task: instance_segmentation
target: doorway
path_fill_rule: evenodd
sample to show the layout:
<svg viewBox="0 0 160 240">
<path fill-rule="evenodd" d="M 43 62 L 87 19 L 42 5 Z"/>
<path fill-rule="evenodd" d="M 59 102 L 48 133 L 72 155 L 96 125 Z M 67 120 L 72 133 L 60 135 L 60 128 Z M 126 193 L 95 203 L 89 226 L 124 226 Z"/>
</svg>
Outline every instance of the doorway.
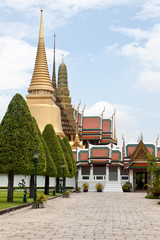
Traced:
<svg viewBox="0 0 160 240">
<path fill-rule="evenodd" d="M 147 172 L 136 172 L 136 190 L 146 190 L 147 188 Z"/>
</svg>

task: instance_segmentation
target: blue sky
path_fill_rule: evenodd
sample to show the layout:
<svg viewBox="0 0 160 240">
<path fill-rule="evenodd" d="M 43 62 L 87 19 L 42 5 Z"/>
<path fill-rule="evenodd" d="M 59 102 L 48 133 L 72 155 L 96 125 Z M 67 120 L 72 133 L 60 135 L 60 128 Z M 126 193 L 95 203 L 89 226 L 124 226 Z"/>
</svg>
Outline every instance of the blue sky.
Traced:
<svg viewBox="0 0 160 240">
<path fill-rule="evenodd" d="M 1 120 L 11 99 L 17 91 L 25 97 L 32 75 L 36 55 L 36 51 L 38 40 L 40 16 L 40 9 L 43 9 L 44 29 L 45 44 L 50 73 L 52 73 L 52 65 L 53 39 L 54 31 L 56 34 L 56 69 L 58 72 L 58 67 L 61 61 L 62 52 L 65 55 L 64 60 L 67 66 L 68 74 L 69 87 L 73 105 L 77 106 L 81 98 L 81 108 L 86 104 L 85 115 L 100 115 L 104 107 L 107 107 L 103 117 L 110 117 L 116 108 L 117 137 L 120 145 L 122 133 L 127 141 L 125 142 L 136 141 L 142 132 L 145 142 L 154 142 L 160 132 L 160 113 L 159 109 L 160 91 L 160 18 L 160 4 L 159 0 L 85 0 L 78 1 L 74 0 L 47 0 L 43 1 L 39 0 L 2 0 L 0 4 L 1 15 L 0 16 L 0 78 L 0 118 Z"/>
</svg>

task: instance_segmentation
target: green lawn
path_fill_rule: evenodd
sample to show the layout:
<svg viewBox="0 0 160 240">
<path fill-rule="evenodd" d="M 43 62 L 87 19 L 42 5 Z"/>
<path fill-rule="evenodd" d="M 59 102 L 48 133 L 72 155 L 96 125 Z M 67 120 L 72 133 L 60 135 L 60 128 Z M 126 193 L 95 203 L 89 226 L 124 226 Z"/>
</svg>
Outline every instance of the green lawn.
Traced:
<svg viewBox="0 0 160 240">
<path fill-rule="evenodd" d="M 7 190 L 0 190 L 0 210 L 7 208 L 16 206 L 24 204 L 23 201 L 24 191 L 20 191 L 16 190 L 14 192 L 14 197 L 13 202 L 9 203 L 7 201 Z M 27 203 L 29 203 L 33 201 L 33 198 L 28 198 L 29 194 L 27 194 Z M 48 198 L 53 196 L 53 189 L 48 196 L 47 194 L 46 197 Z M 44 192 L 43 190 L 39 191 L 38 189 L 37 194 L 43 194 Z M 59 195 L 57 192 L 56 195 Z"/>
</svg>

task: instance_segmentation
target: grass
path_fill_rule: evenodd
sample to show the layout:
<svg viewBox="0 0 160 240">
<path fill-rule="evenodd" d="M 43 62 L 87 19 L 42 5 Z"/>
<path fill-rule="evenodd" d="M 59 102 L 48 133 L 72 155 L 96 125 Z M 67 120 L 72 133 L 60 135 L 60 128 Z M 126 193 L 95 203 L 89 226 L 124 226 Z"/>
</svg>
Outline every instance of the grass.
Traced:
<svg viewBox="0 0 160 240">
<path fill-rule="evenodd" d="M 0 210 L 7 208 L 16 206 L 24 204 L 23 201 L 24 192 L 23 190 L 21 191 L 14 191 L 14 193 L 13 202 L 7 202 L 7 190 L 0 190 Z M 31 203 L 33 200 L 33 198 L 29 198 L 29 194 L 27 194 L 27 203 Z M 46 195 L 47 199 L 48 198 L 53 196 L 53 191 L 54 190 L 50 191 L 49 195 Z M 39 190 L 38 189 L 37 194 L 43 194 L 44 192 L 43 190 Z M 56 195 L 61 195 L 58 193 L 56 193 Z"/>
</svg>

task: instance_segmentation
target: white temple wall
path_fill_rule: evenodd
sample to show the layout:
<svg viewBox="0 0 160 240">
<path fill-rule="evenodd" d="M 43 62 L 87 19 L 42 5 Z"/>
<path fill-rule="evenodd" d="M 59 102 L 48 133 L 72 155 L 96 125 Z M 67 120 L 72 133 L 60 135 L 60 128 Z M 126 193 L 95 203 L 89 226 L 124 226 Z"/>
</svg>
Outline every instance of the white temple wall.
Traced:
<svg viewBox="0 0 160 240">
<path fill-rule="evenodd" d="M 18 187 L 18 183 L 22 181 L 22 179 L 24 179 L 26 183 L 26 186 L 29 187 L 30 177 L 31 176 L 19 175 L 15 175 L 14 178 L 14 187 Z M 7 187 L 8 185 L 8 175 L 6 174 L 0 174 L 0 187 Z M 45 185 L 45 177 L 43 176 L 37 176 L 37 187 L 44 187 Z M 66 178 L 66 186 L 69 187 L 75 187 L 75 177 L 73 178 Z M 55 186 L 56 182 L 56 178 L 52 177 L 50 177 L 50 187 Z"/>
</svg>

